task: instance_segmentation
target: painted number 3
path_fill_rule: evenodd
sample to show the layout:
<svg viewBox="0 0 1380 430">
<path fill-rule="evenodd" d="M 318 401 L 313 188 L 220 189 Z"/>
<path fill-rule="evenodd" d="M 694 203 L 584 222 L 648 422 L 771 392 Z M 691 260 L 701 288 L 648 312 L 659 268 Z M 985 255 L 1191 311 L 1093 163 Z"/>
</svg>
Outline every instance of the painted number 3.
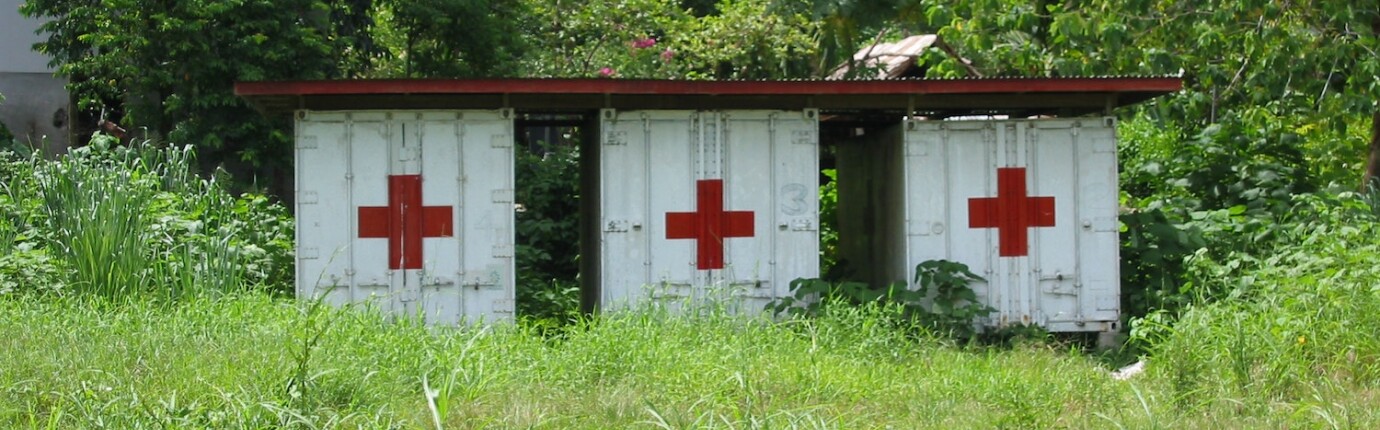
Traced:
<svg viewBox="0 0 1380 430">
<path fill-rule="evenodd" d="M 782 187 L 780 193 L 782 199 L 781 210 L 785 215 L 798 215 L 805 214 L 808 210 L 808 194 L 809 188 L 803 184 L 795 183 L 791 183 Z"/>
</svg>

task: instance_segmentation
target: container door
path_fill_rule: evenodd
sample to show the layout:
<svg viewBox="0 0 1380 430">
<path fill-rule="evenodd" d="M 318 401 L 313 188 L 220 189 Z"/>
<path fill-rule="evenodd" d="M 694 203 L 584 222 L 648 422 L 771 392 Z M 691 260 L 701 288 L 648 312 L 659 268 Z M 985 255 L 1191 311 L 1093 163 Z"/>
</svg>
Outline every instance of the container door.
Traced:
<svg viewBox="0 0 1380 430">
<path fill-rule="evenodd" d="M 1019 137 L 991 122 L 941 122 L 909 121 L 904 141 L 906 162 L 905 175 L 907 200 L 905 221 L 908 240 L 907 279 L 913 281 L 915 267 L 924 261 L 942 259 L 963 263 L 987 281 L 970 284 L 980 300 L 997 309 L 991 317 L 998 325 L 1029 320 L 1029 297 L 1023 294 L 1021 274 L 1028 265 L 1028 258 L 1017 256 L 999 258 L 993 244 L 998 244 L 996 230 L 969 228 L 968 209 L 969 199 L 993 195 L 997 180 L 994 169 L 998 164 L 999 142 Z"/>
<path fill-rule="evenodd" d="M 1037 273 L 1040 289 L 1038 309 L 1046 327 L 1056 331 L 1114 331 L 1119 309 L 1119 253 L 1117 210 L 1118 198 L 1114 124 L 1111 119 L 1092 118 L 1080 120 L 1047 120 L 1030 122 L 1030 146 L 1032 174 L 1040 177 L 1044 192 L 1064 199 L 1068 203 L 1055 206 L 1055 219 L 1065 221 L 1056 227 L 1033 231 L 1033 255 L 1037 256 Z"/>
<path fill-rule="evenodd" d="M 1010 121 L 950 121 L 909 123 L 906 141 L 908 206 L 907 213 L 909 267 L 930 259 L 946 259 L 964 263 L 987 280 L 972 286 L 979 298 L 998 310 L 992 316 L 992 325 L 1039 324 L 1055 331 L 1099 331 L 1111 329 L 1104 322 L 1116 321 L 1115 310 L 1099 311 L 1116 299 L 1116 200 L 1114 140 L 1109 127 L 1098 127 L 1093 140 L 1080 138 L 1082 122 L 1072 120 Z"/>
<path fill-rule="evenodd" d="M 767 111 L 732 111 L 721 113 L 718 119 L 722 129 L 722 174 L 729 189 L 726 193 L 726 207 L 751 210 L 754 214 L 755 240 L 724 240 L 726 267 L 722 270 L 705 272 L 707 285 L 723 285 L 741 299 L 736 301 L 745 313 L 761 312 L 772 300 L 790 295 L 789 284 L 793 279 L 819 277 L 818 196 L 819 167 L 815 111 L 789 112 Z M 707 168 L 706 177 L 716 173 Z"/>
<path fill-rule="evenodd" d="M 635 305 L 647 296 L 675 303 L 692 297 L 696 276 L 693 247 L 663 246 L 659 243 L 667 234 L 661 208 L 682 206 L 696 192 L 690 160 L 699 137 L 699 115 L 692 111 L 665 111 L 619 112 L 605 109 L 602 113 L 602 145 L 600 150 L 601 254 L 601 308 L 618 308 Z"/>
<path fill-rule="evenodd" d="M 818 276 L 816 119 L 814 112 L 736 111 L 726 113 L 679 111 L 617 112 L 606 109 L 603 114 L 601 157 L 602 247 L 602 307 L 623 307 L 650 298 L 673 309 L 689 301 L 710 300 L 735 312 L 757 313 L 771 300 L 788 293 L 790 279 Z"/>
<path fill-rule="evenodd" d="M 426 112 L 418 114 L 411 128 L 417 130 L 417 139 L 422 142 L 421 163 L 423 196 L 434 196 L 438 207 L 455 207 L 453 235 L 423 238 L 424 255 L 423 268 L 408 280 L 408 286 L 417 285 L 420 296 L 418 309 L 429 322 L 443 324 L 512 319 L 514 310 L 514 234 L 513 201 L 514 160 L 511 111 Z"/>
<path fill-rule="evenodd" d="M 331 304 L 366 303 L 394 313 L 424 318 L 428 323 L 452 324 L 464 320 L 512 318 L 511 143 L 494 146 L 495 136 L 511 136 L 508 116 L 490 112 L 408 112 L 301 113 L 298 120 L 299 296 L 327 295 Z M 507 249 L 506 257 L 494 257 L 495 249 Z M 486 250 L 477 256 L 467 250 L 478 246 Z M 467 182 L 466 166 L 482 165 L 472 171 Z M 469 122 L 479 131 L 467 135 Z M 482 139 L 483 146 L 466 143 Z M 507 204 L 494 201 L 506 195 Z"/>
<path fill-rule="evenodd" d="M 296 183 L 296 288 L 298 297 L 309 299 L 325 296 L 323 300 L 334 305 L 341 306 L 358 301 L 362 293 L 355 282 L 352 251 L 349 247 L 353 208 L 352 195 L 349 178 L 352 171 L 350 152 L 351 125 L 348 116 L 342 113 L 298 112 L 295 137 Z M 386 296 L 389 283 L 385 277 L 377 281 Z"/>
<path fill-rule="evenodd" d="M 373 232 L 386 236 L 389 230 L 387 224 L 378 229 L 361 217 L 360 206 L 387 206 L 389 199 L 388 172 L 395 167 L 399 146 L 393 143 L 402 139 L 401 128 L 390 122 L 385 113 L 333 113 L 299 112 L 296 139 L 298 296 L 309 299 L 325 296 L 327 302 L 340 306 L 357 303 L 368 303 L 390 312 L 402 312 L 403 274 L 389 269 L 390 247 L 359 238 L 361 221 L 366 224 L 366 234 Z"/>
</svg>

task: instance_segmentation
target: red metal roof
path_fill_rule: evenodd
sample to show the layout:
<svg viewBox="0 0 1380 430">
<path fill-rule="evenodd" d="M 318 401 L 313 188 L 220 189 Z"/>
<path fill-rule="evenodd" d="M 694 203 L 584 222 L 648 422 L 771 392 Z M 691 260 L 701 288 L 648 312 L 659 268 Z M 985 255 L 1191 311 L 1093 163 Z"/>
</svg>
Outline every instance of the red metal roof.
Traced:
<svg viewBox="0 0 1380 430">
<path fill-rule="evenodd" d="M 1097 77 L 1089 78 L 987 78 L 940 80 L 857 80 L 721 81 L 589 79 L 418 79 L 250 82 L 235 83 L 235 93 L 262 109 L 272 111 L 299 109 L 328 110 L 375 109 L 491 108 L 506 107 L 535 110 L 583 110 L 603 108 L 636 109 L 692 109 L 817 108 L 825 110 L 894 110 L 912 108 L 917 112 L 932 111 L 952 114 L 1013 111 L 1090 110 L 1097 111 L 1140 101 L 1182 89 L 1181 79 L 1170 77 Z"/>
</svg>

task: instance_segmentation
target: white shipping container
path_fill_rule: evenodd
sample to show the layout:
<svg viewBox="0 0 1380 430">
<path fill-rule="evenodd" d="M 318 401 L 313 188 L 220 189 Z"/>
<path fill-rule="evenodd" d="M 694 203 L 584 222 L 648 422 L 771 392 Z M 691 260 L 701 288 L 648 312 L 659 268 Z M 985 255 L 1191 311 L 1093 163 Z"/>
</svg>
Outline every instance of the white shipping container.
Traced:
<svg viewBox="0 0 1380 430">
<path fill-rule="evenodd" d="M 940 258 L 964 263 L 987 280 L 973 286 L 980 299 L 997 310 L 989 320 L 989 325 L 1036 324 L 1053 331 L 1115 331 L 1119 313 L 1118 200 L 1115 128 L 1111 118 L 954 121 L 906 121 L 904 129 L 904 161 L 900 172 L 905 196 L 904 223 L 893 228 L 904 229 L 904 260 L 892 260 L 893 276 L 911 279 L 917 263 Z"/>
<path fill-rule="evenodd" d="M 789 295 L 789 283 L 796 278 L 818 277 L 818 120 L 816 111 L 625 111 L 605 110 L 601 112 L 601 143 L 599 147 L 600 273 L 599 305 L 606 309 L 635 305 L 650 299 L 673 308 L 687 301 L 713 301 L 745 314 L 757 314 L 773 299 Z"/>
<path fill-rule="evenodd" d="M 514 308 L 513 123 L 511 111 L 404 111 L 297 112 L 296 126 L 297 294 L 306 299 L 322 296 L 333 305 L 370 303 L 396 315 L 421 315 L 427 323 L 445 325 L 479 321 L 512 320 Z"/>
</svg>

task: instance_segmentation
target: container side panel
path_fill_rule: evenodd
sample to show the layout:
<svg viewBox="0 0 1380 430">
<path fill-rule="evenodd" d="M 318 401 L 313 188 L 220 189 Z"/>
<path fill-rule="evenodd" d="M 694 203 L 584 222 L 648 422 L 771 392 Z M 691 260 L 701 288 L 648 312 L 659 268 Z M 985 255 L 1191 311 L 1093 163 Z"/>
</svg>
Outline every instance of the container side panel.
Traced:
<svg viewBox="0 0 1380 430">
<path fill-rule="evenodd" d="M 949 135 L 948 130 L 940 127 L 940 123 L 912 121 L 906 124 L 907 131 L 902 139 L 887 144 L 898 148 L 878 151 L 884 158 L 888 152 L 904 154 L 903 187 L 906 191 L 903 222 L 908 246 L 908 260 L 891 269 L 892 274 L 903 274 L 902 279 L 913 280 L 913 270 L 916 265 L 927 260 L 951 259 L 949 245 L 951 230 L 965 227 L 960 225 L 951 225 L 946 194 L 949 187 L 951 166 L 946 160 Z M 881 187 L 875 183 L 872 188 Z"/>
<path fill-rule="evenodd" d="M 426 200 L 421 188 L 424 178 L 422 174 L 422 128 L 418 118 L 421 114 L 414 112 L 390 112 L 396 121 L 390 123 L 394 130 L 391 172 L 389 178 L 389 211 L 397 216 L 391 220 L 394 238 L 390 238 L 390 254 L 401 253 L 402 257 L 390 256 L 399 267 L 391 266 L 395 279 L 402 277 L 401 285 L 395 282 L 394 292 L 400 303 L 399 312 L 408 317 L 421 317 L 425 321 L 425 307 L 421 295 L 422 273 L 425 267 L 423 263 L 427 257 L 424 253 L 425 244 L 424 235 L 419 234 L 423 223 L 423 215 L 420 209 L 424 207 Z M 396 212 L 399 207 L 403 208 L 401 213 Z"/>
<path fill-rule="evenodd" d="M 906 153 L 907 145 L 903 131 L 906 125 L 899 123 L 878 132 L 876 141 L 870 142 L 873 167 L 871 174 L 876 185 L 871 192 L 876 208 L 869 216 L 869 220 L 880 233 L 877 238 L 877 261 L 873 261 L 869 281 L 877 285 L 888 285 L 899 282 L 908 283 L 913 270 L 908 261 L 906 249 L 909 241 L 910 229 L 908 222 L 908 202 L 905 190 L 909 175 L 931 175 L 936 172 L 908 172 L 906 167 L 909 157 Z M 928 233 L 934 234 L 932 225 Z"/>
<path fill-rule="evenodd" d="M 797 278 L 818 277 L 818 160 L 814 116 L 799 112 L 727 112 L 722 123 L 724 147 L 723 163 L 725 183 L 724 210 L 752 213 L 753 227 L 748 236 L 726 237 L 721 240 L 727 263 L 723 270 L 708 270 L 707 296 L 731 305 L 734 312 L 749 314 L 759 313 L 775 298 L 788 295 L 790 281 Z"/>
<path fill-rule="evenodd" d="M 786 260 L 789 250 L 776 248 L 774 227 L 781 217 L 776 211 L 773 191 L 776 187 L 773 157 L 777 155 L 774 147 L 772 125 L 768 119 L 737 119 L 731 111 L 725 115 L 720 125 L 723 130 L 723 177 L 724 183 L 723 210 L 751 214 L 753 223 L 747 237 L 723 237 L 719 245 L 723 250 L 725 262 L 723 269 L 703 272 L 710 277 L 702 287 L 706 289 L 706 296 L 728 305 L 735 311 L 760 311 L 765 302 L 774 296 L 775 266 L 779 263 L 776 259 Z"/>
<path fill-rule="evenodd" d="M 730 287 L 752 287 L 744 290 L 750 295 L 760 281 L 764 288 L 772 283 L 772 271 L 769 261 L 774 252 L 771 236 L 778 215 L 774 209 L 774 179 L 773 159 L 775 155 L 769 121 L 749 119 L 740 120 L 725 116 L 723 123 L 723 176 L 724 183 L 723 210 L 752 213 L 754 224 L 748 237 L 726 237 L 721 239 L 726 263 L 724 269 L 715 271 L 712 281 Z"/>
<path fill-rule="evenodd" d="M 952 227 L 944 245 L 950 260 L 966 264 L 975 273 L 985 278 L 986 282 L 976 282 L 971 285 L 979 299 L 998 309 L 997 318 L 1020 319 L 1019 312 L 1012 312 L 1021 304 L 1021 297 L 1010 290 L 1008 279 L 1021 270 L 1020 262 L 998 260 L 997 233 L 994 229 L 973 227 L 969 218 L 969 204 L 972 199 L 989 198 L 996 195 L 997 167 L 999 163 L 1016 162 L 1006 155 L 1015 147 L 1014 134 L 1003 128 L 991 128 L 975 123 L 951 123 L 942 148 L 947 180 L 945 225 Z"/>
<path fill-rule="evenodd" d="M 1039 324 L 1056 331 L 1087 331 L 1114 330 L 1118 303 L 1115 138 L 1111 120 L 1056 119 L 1052 120 L 939 121 L 908 123 L 905 141 L 908 257 L 910 267 L 927 260 L 942 258 L 963 263 L 987 280 L 973 285 L 980 299 L 996 309 L 990 325 Z"/>
<path fill-rule="evenodd" d="M 712 145 L 700 144 L 705 140 L 714 141 L 715 136 L 704 137 L 696 126 L 708 120 L 693 112 L 655 112 L 661 116 L 648 116 L 644 123 L 644 138 L 647 158 L 640 163 L 628 166 L 624 180 L 639 181 L 646 206 L 638 208 L 646 222 L 641 238 L 646 251 L 644 262 L 646 277 L 619 286 L 625 291 L 621 298 L 630 302 L 638 302 L 649 296 L 659 304 L 673 310 L 679 309 L 684 303 L 698 299 L 694 286 L 700 282 L 697 266 L 699 253 L 698 241 L 694 239 L 673 239 L 668 218 L 669 213 L 693 213 L 708 203 L 701 201 L 696 180 L 705 169 L 716 169 L 718 161 Z M 630 259 L 627 263 L 633 269 L 638 262 Z"/>
<path fill-rule="evenodd" d="M 606 110 L 601 112 L 599 195 L 601 205 L 600 236 L 601 289 L 600 308 L 615 309 L 635 305 L 648 297 L 651 284 L 691 283 L 689 269 L 680 266 L 693 263 L 694 247 L 677 244 L 665 245 L 664 212 L 653 204 L 653 199 L 674 201 L 677 207 L 694 204 L 692 187 L 668 188 L 666 183 L 682 184 L 690 175 L 692 112 L 657 112 L 660 116 L 644 112 L 621 112 Z M 653 259 L 654 245 L 659 258 Z M 662 284 L 663 289 L 675 287 Z"/>
<path fill-rule="evenodd" d="M 1080 263 L 1084 293 L 1083 304 L 1090 320 L 1118 322 L 1120 303 L 1119 264 L 1118 181 L 1116 158 L 1116 137 L 1113 119 L 1108 118 L 1094 123 L 1084 121 L 1080 139 L 1079 158 L 1081 175 L 1079 179 L 1080 209 L 1079 227 Z"/>
<path fill-rule="evenodd" d="M 820 233 L 819 202 L 819 136 L 817 111 L 783 111 L 774 118 L 771 146 L 774 153 L 773 179 L 775 198 L 775 221 L 761 226 L 774 234 L 773 252 L 759 257 L 768 259 L 774 268 L 773 281 L 769 286 L 772 297 L 758 299 L 748 305 L 748 311 L 760 311 L 774 299 L 791 295 L 790 282 L 796 279 L 820 277 L 819 256 Z"/>
<path fill-rule="evenodd" d="M 1080 321 L 1084 314 L 1080 301 L 1082 273 L 1078 256 L 1080 250 L 1077 226 L 1081 211 L 1079 204 L 1083 197 L 1077 191 L 1078 178 L 1083 174 L 1077 154 L 1081 146 L 1079 132 L 1066 120 L 1029 122 L 1032 140 L 1028 150 L 1034 155 L 1027 167 L 1028 179 L 1028 195 L 1034 198 L 1053 198 L 1054 216 L 1052 226 L 1031 227 L 1027 230 L 1031 240 L 1030 260 L 1035 264 L 1034 271 L 1027 275 L 1036 292 L 1035 309 L 1041 324 Z"/>
<path fill-rule="evenodd" d="M 370 301 L 385 311 L 402 312 L 402 274 L 390 268 L 390 237 L 392 227 L 388 217 L 389 195 L 389 180 L 394 158 L 394 139 L 401 140 L 401 127 L 385 122 L 382 117 L 362 117 L 356 114 L 350 124 L 350 144 L 341 150 L 341 154 L 348 154 L 349 160 L 351 198 L 349 206 L 325 215 L 349 223 L 341 230 L 348 233 L 348 249 L 334 258 L 348 258 L 353 269 L 356 293 L 352 302 Z"/>
<path fill-rule="evenodd" d="M 513 152 L 511 114 L 489 111 L 356 111 L 329 113 L 302 112 L 298 120 L 299 290 L 304 297 L 332 287 L 329 299 L 332 304 L 366 303 L 397 315 L 422 316 L 428 324 L 452 325 L 464 321 L 511 320 L 513 312 Z M 314 293 L 306 286 L 319 284 Z M 465 293 L 471 287 L 478 293 Z"/>
<path fill-rule="evenodd" d="M 461 246 L 465 238 L 460 236 L 464 226 L 459 220 L 464 219 L 461 189 L 460 167 L 461 163 L 461 124 L 457 113 L 447 119 L 435 119 L 413 122 L 420 134 L 422 207 L 421 222 L 428 227 L 422 236 L 423 261 L 418 280 L 422 316 L 428 323 L 450 325 L 459 323 L 465 315 L 464 296 L 460 285 L 463 275 Z"/>
<path fill-rule="evenodd" d="M 465 111 L 462 126 L 463 139 L 460 143 L 460 199 L 464 220 L 459 239 L 462 257 L 460 282 L 464 292 L 465 315 L 472 320 L 511 320 L 514 316 L 515 303 L 514 156 L 513 123 L 511 118 L 492 111 Z"/>
<path fill-rule="evenodd" d="M 742 111 L 722 112 L 668 111 L 625 112 L 603 111 L 600 136 L 601 282 L 601 307 L 618 308 L 652 299 L 660 306 L 675 310 L 690 302 L 712 301 L 743 313 L 758 313 L 770 300 L 788 293 L 791 278 L 818 276 L 817 123 L 813 112 Z"/>
<path fill-rule="evenodd" d="M 646 265 L 648 259 L 645 236 L 646 185 L 647 141 L 643 133 L 643 123 L 639 120 L 622 116 L 620 112 L 605 110 L 601 112 L 600 158 L 600 177 L 598 193 L 601 205 L 599 236 L 601 252 L 600 270 L 601 288 L 600 308 L 607 309 L 625 306 L 632 293 L 649 278 Z M 634 231 L 633 224 L 640 226 Z"/>
<path fill-rule="evenodd" d="M 351 191 L 347 182 L 349 145 L 348 124 L 341 119 L 329 120 L 308 116 L 298 120 L 296 125 L 297 187 L 296 193 L 297 217 L 297 293 L 300 298 L 309 299 L 325 294 L 329 303 L 340 305 L 351 302 L 351 259 L 349 253 L 350 235 L 354 230 L 339 214 L 350 211 Z"/>
</svg>

